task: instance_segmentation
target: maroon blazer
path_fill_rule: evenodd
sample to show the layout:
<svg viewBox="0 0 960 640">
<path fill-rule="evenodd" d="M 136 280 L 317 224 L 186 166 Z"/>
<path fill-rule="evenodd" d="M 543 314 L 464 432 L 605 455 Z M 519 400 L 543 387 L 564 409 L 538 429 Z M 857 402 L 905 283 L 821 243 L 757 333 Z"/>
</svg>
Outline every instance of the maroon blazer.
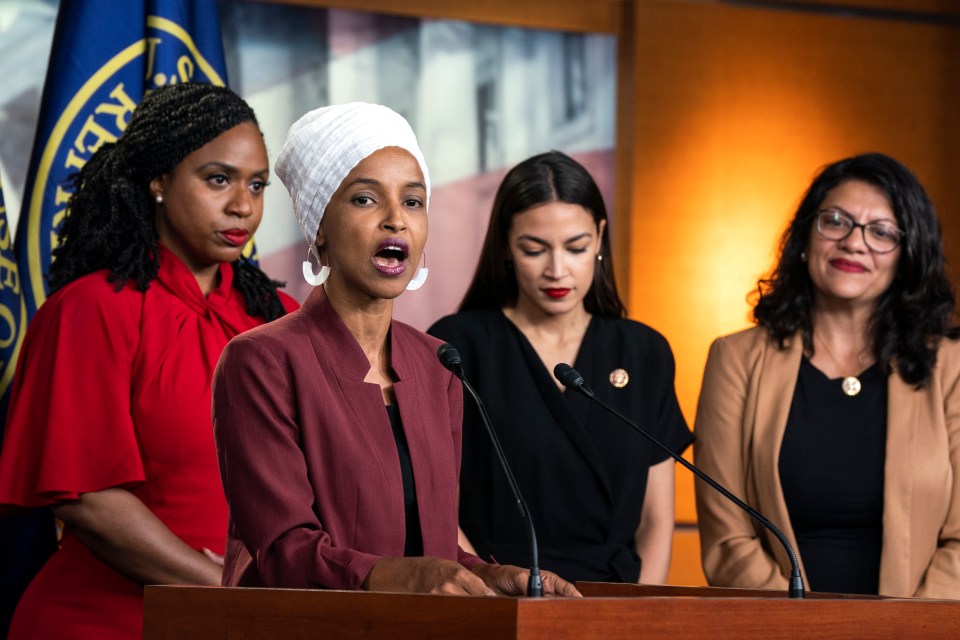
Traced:
<svg viewBox="0 0 960 640">
<path fill-rule="evenodd" d="M 363 351 L 318 286 L 298 311 L 237 337 L 224 350 L 215 373 L 213 387 L 213 418 L 219 464 L 229 509 L 229 522 L 223 579 L 224 586 L 358 589 L 378 558 L 403 556 L 405 534 L 403 489 L 397 448 L 378 384 L 363 382 L 370 365 Z M 455 560 L 469 568 L 481 560 L 460 550 L 457 543 L 457 487 L 461 450 L 462 384 L 438 363 L 436 352 L 439 341 L 395 320 L 390 329 L 392 367 L 398 379 L 394 389 L 412 461 L 425 555 Z"/>
</svg>

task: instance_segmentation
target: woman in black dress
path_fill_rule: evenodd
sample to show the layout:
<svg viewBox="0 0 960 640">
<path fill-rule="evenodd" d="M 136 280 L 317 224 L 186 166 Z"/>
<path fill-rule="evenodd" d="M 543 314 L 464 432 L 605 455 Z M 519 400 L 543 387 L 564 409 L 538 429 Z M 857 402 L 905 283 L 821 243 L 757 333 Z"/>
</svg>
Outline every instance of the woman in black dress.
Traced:
<svg viewBox="0 0 960 640">
<path fill-rule="evenodd" d="M 457 314 L 439 320 L 428 332 L 454 345 L 462 356 L 465 372 L 483 399 L 529 508 L 539 538 L 541 565 L 570 580 L 660 583 L 667 579 L 674 518 L 674 462 L 665 453 L 581 395 L 565 391 L 551 373 L 560 361 L 573 364 L 602 400 L 638 422 L 679 453 L 692 442 L 674 393 L 674 360 L 667 341 L 652 328 L 627 319 L 614 282 L 604 203 L 594 180 L 580 164 L 556 151 L 531 157 L 508 172 L 496 195 L 490 224 L 475 276 Z M 482 558 L 522 565 L 529 554 L 524 526 L 474 406 L 465 408 L 459 520 L 464 539 Z"/>
</svg>

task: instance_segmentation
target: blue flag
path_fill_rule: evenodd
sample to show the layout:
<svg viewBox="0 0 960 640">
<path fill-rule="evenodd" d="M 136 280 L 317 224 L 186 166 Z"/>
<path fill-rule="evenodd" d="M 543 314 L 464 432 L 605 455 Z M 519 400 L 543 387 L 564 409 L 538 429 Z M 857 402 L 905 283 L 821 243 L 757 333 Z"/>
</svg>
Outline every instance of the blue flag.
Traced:
<svg viewBox="0 0 960 640">
<path fill-rule="evenodd" d="M 145 93 L 163 85 L 191 81 L 226 85 L 226 72 L 215 0 L 61 0 L 40 110 L 38 128 L 31 157 L 16 240 L 16 251 L 28 317 L 32 317 L 47 295 L 45 278 L 56 242 L 56 231 L 64 216 L 70 189 L 67 178 L 81 167 L 102 144 L 116 140 L 124 130 L 133 111 Z"/>
<path fill-rule="evenodd" d="M 47 509 L 35 512 L 4 518 L 0 525 L 0 548 L 2 552 L 0 559 L 0 638 L 4 638 L 14 608 L 21 593 L 55 547 L 55 532 L 53 520 Z M 27 321 L 26 313 L 12 241 L 13 237 L 8 222 L 2 187 L 0 183 L 0 443 L 3 436 L 5 419 L 13 376 Z"/>
<path fill-rule="evenodd" d="M 226 74 L 216 1 L 208 0 L 61 0 L 16 236 L 15 261 L 10 250 L 10 232 L 4 212 L 0 218 L 0 340 L 2 347 L 2 383 L 4 411 L 0 416 L 0 434 L 5 420 L 7 396 L 26 324 L 47 297 L 46 276 L 70 194 L 69 176 L 77 172 L 102 144 L 116 140 L 125 129 L 133 111 L 146 92 L 163 85 L 190 81 L 226 85 Z M 52 514 L 45 508 L 18 517 L 4 518 L 0 525 L 0 638 L 5 637 L 10 615 L 21 593 L 56 546 Z M 245 253 L 252 253 L 252 240 Z"/>
<path fill-rule="evenodd" d="M 2 442 L 3 426 L 9 399 L 10 387 L 27 321 L 15 253 L 13 249 L 13 235 L 9 226 L 1 182 L 0 184 L 0 442 Z"/>
</svg>

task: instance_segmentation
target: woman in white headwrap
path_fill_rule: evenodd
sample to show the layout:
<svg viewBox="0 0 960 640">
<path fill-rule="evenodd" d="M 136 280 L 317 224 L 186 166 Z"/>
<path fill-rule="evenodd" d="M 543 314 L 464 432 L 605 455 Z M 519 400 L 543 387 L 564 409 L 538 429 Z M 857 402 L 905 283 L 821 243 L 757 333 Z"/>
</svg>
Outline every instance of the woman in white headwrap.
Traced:
<svg viewBox="0 0 960 640">
<path fill-rule="evenodd" d="M 275 169 L 291 194 L 296 214 L 320 272 L 305 262 L 304 275 L 316 287 L 299 312 L 233 340 L 223 353 L 214 379 L 214 421 L 219 461 L 230 513 L 223 584 L 228 586 L 309 587 L 472 594 L 524 594 L 529 572 L 514 566 L 488 564 L 458 548 L 456 517 L 462 410 L 461 383 L 440 365 L 435 354 L 441 342 L 391 318 L 394 297 L 424 284 L 426 268 L 418 269 L 426 240 L 429 174 L 412 130 L 403 118 L 384 106 L 356 103 L 316 109 L 292 125 Z M 544 571 L 544 592 L 576 596 L 574 586 Z"/>
</svg>

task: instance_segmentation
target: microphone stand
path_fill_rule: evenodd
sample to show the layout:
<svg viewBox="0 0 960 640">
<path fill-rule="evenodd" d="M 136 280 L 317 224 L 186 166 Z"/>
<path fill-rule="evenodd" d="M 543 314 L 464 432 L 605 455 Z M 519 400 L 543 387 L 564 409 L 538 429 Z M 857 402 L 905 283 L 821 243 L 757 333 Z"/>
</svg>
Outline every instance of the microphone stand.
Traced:
<svg viewBox="0 0 960 640">
<path fill-rule="evenodd" d="M 647 431 L 612 407 L 599 400 L 591 389 L 587 387 L 582 376 L 573 367 L 561 362 L 554 369 L 554 375 L 565 387 L 578 391 L 634 429 L 685 467 L 747 513 L 774 534 L 786 550 L 791 564 L 791 575 L 789 580 L 788 597 L 800 599 L 805 598 L 805 590 L 796 554 L 790 543 L 782 531 L 767 518 L 755 510 L 701 470 L 674 452 Z"/>
<path fill-rule="evenodd" d="M 534 527 L 529 510 L 522 496 L 519 488 L 485 407 L 476 391 L 466 379 L 461 360 L 457 350 L 448 344 L 442 344 L 439 348 L 437 354 L 441 364 L 455 375 L 460 381 L 477 406 L 483 422 L 516 503 L 527 529 L 530 547 L 530 573 L 527 586 L 527 596 L 533 598 L 542 597 L 543 593 L 542 581 L 539 567 L 538 546 Z"/>
</svg>

